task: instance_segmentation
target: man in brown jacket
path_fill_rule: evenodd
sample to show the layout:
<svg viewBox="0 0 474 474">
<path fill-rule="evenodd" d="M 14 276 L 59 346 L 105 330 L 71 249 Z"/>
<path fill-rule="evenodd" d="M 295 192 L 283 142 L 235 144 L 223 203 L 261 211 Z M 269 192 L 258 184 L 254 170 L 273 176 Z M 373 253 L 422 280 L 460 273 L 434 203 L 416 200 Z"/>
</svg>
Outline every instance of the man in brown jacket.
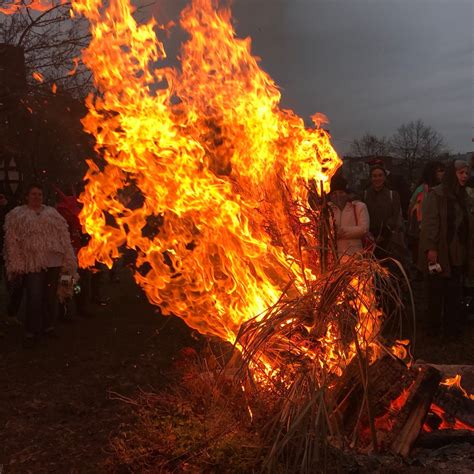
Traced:
<svg viewBox="0 0 474 474">
<path fill-rule="evenodd" d="M 394 251 L 396 245 L 405 246 L 401 238 L 402 218 L 399 194 L 395 191 L 389 189 L 386 184 L 387 178 L 387 172 L 382 164 L 375 164 L 370 169 L 370 178 L 371 184 L 368 189 L 364 192 L 363 199 L 368 209 L 370 220 L 370 231 L 375 238 L 377 243 L 377 247 L 374 254 L 378 258 L 394 257 L 400 259 L 399 251 L 395 256 Z"/>
<path fill-rule="evenodd" d="M 455 335 L 459 333 L 464 316 L 461 303 L 463 282 L 468 265 L 469 227 L 468 207 L 465 187 L 470 175 L 469 165 L 464 161 L 456 160 L 447 167 L 442 184 L 433 188 L 426 198 L 423 207 L 423 219 L 421 225 L 419 256 L 418 268 L 428 276 L 428 301 L 426 319 L 428 331 L 434 335 Z"/>
</svg>

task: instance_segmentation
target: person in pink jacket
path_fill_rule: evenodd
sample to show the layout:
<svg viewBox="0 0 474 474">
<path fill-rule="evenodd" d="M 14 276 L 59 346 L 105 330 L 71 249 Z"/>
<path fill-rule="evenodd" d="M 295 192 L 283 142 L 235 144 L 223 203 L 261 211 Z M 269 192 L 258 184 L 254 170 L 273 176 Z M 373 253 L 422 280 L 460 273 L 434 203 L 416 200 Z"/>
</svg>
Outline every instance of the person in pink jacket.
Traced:
<svg viewBox="0 0 474 474">
<path fill-rule="evenodd" d="M 337 251 L 339 259 L 343 259 L 364 251 L 362 239 L 369 233 L 369 214 L 366 205 L 348 192 L 348 184 L 342 173 L 338 172 L 333 177 L 331 181 L 331 188 L 329 196 L 329 204 L 333 213 L 336 231 L 337 247 Z"/>
</svg>

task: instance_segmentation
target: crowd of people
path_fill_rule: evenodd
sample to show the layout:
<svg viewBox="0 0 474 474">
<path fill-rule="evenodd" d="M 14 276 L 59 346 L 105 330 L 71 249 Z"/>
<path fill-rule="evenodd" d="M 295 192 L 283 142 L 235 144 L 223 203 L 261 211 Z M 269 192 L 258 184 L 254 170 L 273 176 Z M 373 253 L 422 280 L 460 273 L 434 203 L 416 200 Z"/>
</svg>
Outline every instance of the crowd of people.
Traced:
<svg viewBox="0 0 474 474">
<path fill-rule="evenodd" d="M 332 177 L 328 203 L 334 219 L 338 258 L 342 260 L 370 254 L 391 271 L 390 262 L 398 261 L 414 279 L 425 281 L 427 307 L 419 319 L 433 336 L 457 336 L 464 328 L 466 312 L 464 303 L 473 285 L 471 275 L 474 271 L 474 187 L 471 178 L 470 166 L 466 161 L 456 160 L 446 165 L 436 160 L 427 164 L 406 210 L 403 210 L 399 193 L 389 186 L 389 173 L 382 162 L 376 160 L 370 168 L 368 186 L 358 194 L 354 192 L 340 170 Z M 43 190 L 40 184 L 32 184 L 27 189 L 25 203 L 10 209 L 4 196 L 0 195 L 0 219 L 5 222 L 0 236 L 3 241 L 3 269 L 8 299 L 6 310 L 10 320 L 17 318 L 22 300 L 25 300 L 25 346 L 33 346 L 40 337 L 56 337 L 55 324 L 58 319 L 68 320 L 70 303 L 73 299 L 77 316 L 90 317 L 89 302 L 103 304 L 100 294 L 100 271 L 78 269 L 77 254 L 87 240 L 78 218 L 80 207 L 74 193 L 68 196 L 57 188 L 58 202 L 55 208 L 43 204 Z"/>
<path fill-rule="evenodd" d="M 411 197 L 405 220 L 398 191 L 389 188 L 387 179 L 389 174 L 381 162 L 373 164 L 370 169 L 370 185 L 359 194 L 350 191 L 348 183 L 340 171 L 331 179 L 330 203 L 335 220 L 338 258 L 343 259 L 368 252 L 390 269 L 390 262 L 396 260 L 401 263 L 412 279 L 424 279 L 426 307 L 419 315 L 418 321 L 426 332 L 434 336 L 459 336 L 463 330 L 466 319 L 466 303 L 470 298 L 474 268 L 474 190 L 469 162 L 455 160 L 446 165 L 437 161 L 427 163 L 419 183 Z"/>
</svg>

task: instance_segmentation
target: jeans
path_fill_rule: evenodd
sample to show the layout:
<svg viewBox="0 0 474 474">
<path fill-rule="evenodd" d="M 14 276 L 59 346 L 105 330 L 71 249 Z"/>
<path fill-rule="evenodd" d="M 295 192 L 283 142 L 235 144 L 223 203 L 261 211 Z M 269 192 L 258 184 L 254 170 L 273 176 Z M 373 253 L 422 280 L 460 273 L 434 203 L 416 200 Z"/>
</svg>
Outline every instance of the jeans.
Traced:
<svg viewBox="0 0 474 474">
<path fill-rule="evenodd" d="M 26 311 L 25 328 L 27 333 L 37 335 L 54 328 L 58 309 L 57 290 L 58 282 L 60 271 L 60 267 L 51 267 L 45 270 L 25 274 L 24 279 L 24 287 L 26 299 Z"/>
</svg>

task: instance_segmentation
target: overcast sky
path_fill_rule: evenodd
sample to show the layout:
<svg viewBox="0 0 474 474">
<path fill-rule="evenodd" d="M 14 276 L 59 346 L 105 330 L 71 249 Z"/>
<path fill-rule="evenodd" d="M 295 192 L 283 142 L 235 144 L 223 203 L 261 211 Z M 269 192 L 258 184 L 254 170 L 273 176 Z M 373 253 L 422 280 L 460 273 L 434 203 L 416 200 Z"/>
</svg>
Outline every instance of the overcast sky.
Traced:
<svg viewBox="0 0 474 474">
<path fill-rule="evenodd" d="M 233 11 L 238 34 L 243 37 L 250 36 L 253 41 L 253 53 L 262 58 L 261 65 L 282 89 L 282 105 L 295 111 L 306 119 L 315 112 L 323 112 L 328 116 L 334 145 L 339 153 L 347 153 L 352 139 L 359 137 L 366 132 L 381 136 L 389 136 L 403 123 L 420 118 L 442 134 L 453 153 L 473 151 L 474 100 L 474 0 L 234 0 Z M 186 0 L 158 0 L 155 12 L 159 18 L 175 16 Z"/>
</svg>

